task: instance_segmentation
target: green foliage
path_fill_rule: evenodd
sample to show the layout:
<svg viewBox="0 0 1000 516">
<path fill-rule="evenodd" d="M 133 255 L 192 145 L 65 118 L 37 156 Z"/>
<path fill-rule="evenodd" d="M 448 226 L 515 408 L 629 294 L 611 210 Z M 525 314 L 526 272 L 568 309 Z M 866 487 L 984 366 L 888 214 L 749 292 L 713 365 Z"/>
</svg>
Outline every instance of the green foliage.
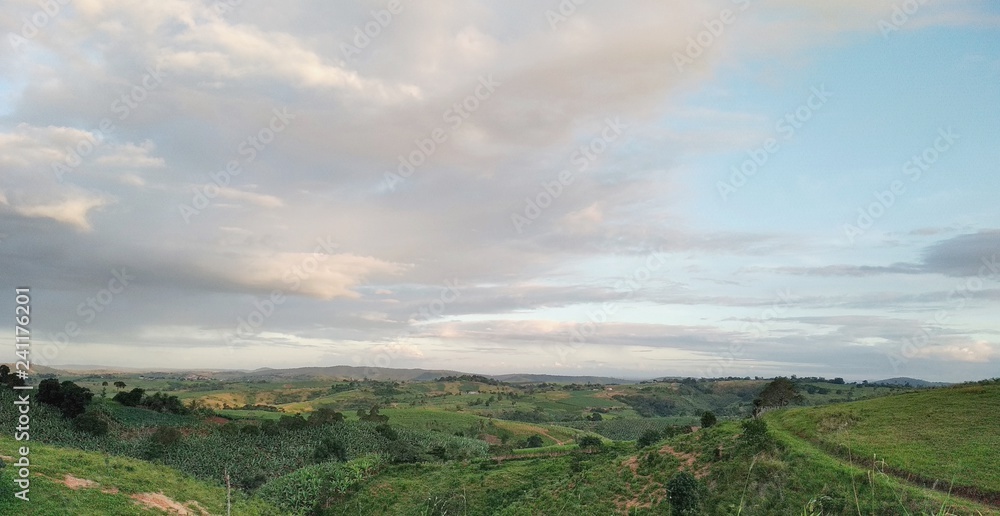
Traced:
<svg viewBox="0 0 1000 516">
<path fill-rule="evenodd" d="M 331 436 L 327 436 L 321 440 L 314 451 L 312 458 L 314 462 L 319 463 L 325 462 L 333 459 L 342 462 L 347 460 L 347 452 L 346 448 L 340 440 Z"/>
<path fill-rule="evenodd" d="M 74 430 L 92 435 L 98 437 L 106 435 L 109 430 L 109 424 L 107 420 L 107 415 L 96 411 L 89 411 L 73 419 L 72 425 Z"/>
<path fill-rule="evenodd" d="M 38 392 L 35 398 L 38 402 L 50 405 L 59 409 L 64 418 L 71 419 L 83 413 L 93 397 L 93 393 L 89 389 L 83 388 L 70 381 L 65 381 L 61 383 L 56 379 L 47 379 L 39 382 Z"/>
<path fill-rule="evenodd" d="M 538 448 L 543 446 L 544 442 L 540 435 L 535 434 L 529 437 L 525 442 L 525 448 Z"/>
<path fill-rule="evenodd" d="M 742 421 L 741 426 L 743 431 L 739 438 L 741 446 L 752 453 L 758 452 L 768 448 L 774 443 L 769 433 L 766 422 L 762 419 L 755 418 Z"/>
<path fill-rule="evenodd" d="M 656 430 L 666 437 L 691 432 L 689 425 L 679 425 L 678 421 L 683 421 L 688 418 L 629 418 L 619 417 L 614 419 L 606 418 L 598 422 L 585 421 L 563 422 L 560 425 L 592 432 L 615 441 L 636 441 L 646 430 Z"/>
<path fill-rule="evenodd" d="M 767 408 L 779 408 L 784 407 L 793 402 L 798 402 L 802 400 L 802 396 L 798 393 L 795 383 L 788 379 L 783 377 L 777 377 L 765 387 L 754 401 L 755 414 Z"/>
<path fill-rule="evenodd" d="M 700 422 L 702 428 L 708 428 L 715 425 L 717 423 L 717 419 L 714 413 L 710 411 L 706 411 L 701 415 Z"/>
<path fill-rule="evenodd" d="M 280 417 L 277 423 L 278 428 L 283 431 L 296 431 L 304 429 L 308 426 L 307 420 L 299 414 L 292 415 L 294 416 L 283 415 Z"/>
<path fill-rule="evenodd" d="M 665 417 L 675 415 L 677 411 L 677 403 L 672 399 L 653 395 L 639 394 L 631 395 L 617 395 L 613 398 L 627 404 L 630 406 L 643 417 Z"/>
<path fill-rule="evenodd" d="M 143 388 L 134 388 L 128 392 L 120 392 L 115 395 L 112 400 L 128 407 L 135 407 L 141 404 L 145 391 Z"/>
<path fill-rule="evenodd" d="M 358 409 L 357 414 L 360 420 L 375 423 L 385 423 L 389 420 L 388 416 L 382 415 L 379 414 L 379 408 L 377 405 L 373 405 L 366 414 L 363 409 Z"/>
<path fill-rule="evenodd" d="M 305 514 L 309 511 L 325 508 L 334 500 L 343 496 L 350 490 L 360 485 L 364 480 L 377 472 L 385 462 L 380 455 L 362 457 L 345 463 L 327 463 L 304 467 L 294 472 L 267 482 L 257 491 L 256 496 L 282 509 L 282 514 Z"/>
<path fill-rule="evenodd" d="M 329 407 L 320 407 L 311 414 L 308 419 L 308 424 L 314 426 L 318 426 L 343 422 L 345 418 L 343 414 Z"/>
<path fill-rule="evenodd" d="M 580 448 L 591 449 L 595 449 L 600 450 L 603 446 L 603 442 L 599 437 L 591 435 L 586 435 L 578 440 L 578 444 Z"/>
<path fill-rule="evenodd" d="M 672 510 L 672 514 L 679 515 L 694 515 L 699 513 L 699 487 L 697 479 L 689 472 L 684 471 L 677 473 L 671 478 L 666 487 L 668 495 L 668 499 Z"/>
<path fill-rule="evenodd" d="M 647 429 L 636 441 L 637 447 L 642 448 L 650 445 L 660 440 L 662 436 L 660 432 L 654 429 Z"/>
</svg>

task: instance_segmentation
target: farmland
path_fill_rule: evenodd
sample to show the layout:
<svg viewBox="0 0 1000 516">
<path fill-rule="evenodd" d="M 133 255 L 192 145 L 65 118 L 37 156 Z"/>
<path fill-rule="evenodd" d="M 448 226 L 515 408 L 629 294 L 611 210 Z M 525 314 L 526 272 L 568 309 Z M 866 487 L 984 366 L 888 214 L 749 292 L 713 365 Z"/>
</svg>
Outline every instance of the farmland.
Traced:
<svg viewBox="0 0 1000 516">
<path fill-rule="evenodd" d="M 187 507 L 221 513 L 227 476 L 234 496 L 234 514 L 411 514 L 660 513 L 669 506 L 664 486 L 681 472 L 690 472 L 700 489 L 699 504 L 707 514 L 771 514 L 778 513 L 843 514 L 930 513 L 945 505 L 952 514 L 989 514 L 998 485 L 996 417 L 1000 383 L 931 389 L 853 384 L 815 378 L 784 381 L 796 393 L 791 408 L 768 411 L 760 421 L 769 430 L 750 443 L 745 426 L 758 396 L 778 382 L 762 379 L 667 379 L 638 383 L 508 382 L 472 375 L 409 380 L 319 376 L 244 378 L 228 373 L 217 378 L 115 373 L 64 375 L 63 389 L 74 383 L 93 392 L 84 415 L 107 424 L 104 434 L 65 416 L 65 409 L 43 402 L 32 409 L 33 460 L 38 462 L 39 508 L 65 504 L 81 514 L 132 514 L 144 510 L 135 495 L 158 493 Z M 5 425 L 14 420 L 12 391 L 0 388 L 0 416 Z M 66 474 L 101 488 L 73 490 L 63 484 Z M 134 406 L 124 405 L 133 389 L 161 389 L 138 397 Z M 0 440 L 0 453 L 13 457 L 15 442 Z M 954 496 L 940 486 L 955 486 Z"/>
</svg>

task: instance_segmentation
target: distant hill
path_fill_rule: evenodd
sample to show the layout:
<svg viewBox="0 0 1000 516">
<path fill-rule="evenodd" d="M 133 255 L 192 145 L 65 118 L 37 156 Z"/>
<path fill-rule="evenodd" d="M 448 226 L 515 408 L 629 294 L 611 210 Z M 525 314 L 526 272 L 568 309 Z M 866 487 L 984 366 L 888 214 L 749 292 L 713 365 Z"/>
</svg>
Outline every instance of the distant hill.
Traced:
<svg viewBox="0 0 1000 516">
<path fill-rule="evenodd" d="M 235 379 L 290 380 L 323 379 L 359 379 L 367 378 L 371 380 L 390 381 L 428 381 L 443 376 L 449 376 L 467 374 L 462 372 L 447 370 L 401 369 L 373 367 L 330 366 L 328 367 L 306 367 L 286 369 L 279 369 L 265 368 L 247 372 L 230 371 L 211 373 L 212 377 L 220 380 Z"/>
<path fill-rule="evenodd" d="M 507 383 L 546 383 L 569 384 L 573 383 L 580 384 L 634 384 L 639 382 L 635 380 L 628 380 L 616 378 L 595 376 L 570 376 L 539 374 L 507 374 L 503 375 L 489 375 L 487 376 Z"/>
<path fill-rule="evenodd" d="M 935 387 L 941 387 L 953 384 L 942 382 L 933 382 L 907 377 L 895 377 L 893 378 L 878 380 L 869 380 L 869 384 L 895 385 L 902 386 L 909 384 L 909 386 L 918 388 Z"/>
</svg>

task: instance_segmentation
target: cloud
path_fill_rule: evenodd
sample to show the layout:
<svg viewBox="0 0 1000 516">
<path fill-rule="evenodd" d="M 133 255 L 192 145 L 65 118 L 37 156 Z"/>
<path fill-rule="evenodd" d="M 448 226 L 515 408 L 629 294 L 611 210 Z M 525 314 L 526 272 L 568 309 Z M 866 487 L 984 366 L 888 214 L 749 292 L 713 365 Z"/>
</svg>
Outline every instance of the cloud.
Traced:
<svg viewBox="0 0 1000 516">
<path fill-rule="evenodd" d="M 216 258 L 202 264 L 201 274 L 234 286 L 246 287 L 266 293 L 276 289 L 287 295 L 303 295 L 327 300 L 339 297 L 357 298 L 361 296 L 353 289 L 371 277 L 391 277 L 404 271 L 407 266 L 388 262 L 375 258 L 350 254 L 296 253 L 285 252 L 271 255 L 256 255 L 227 257 L 223 260 Z"/>
<path fill-rule="evenodd" d="M 1000 277 L 1000 271 L 997 264 L 997 256 L 1000 252 L 1000 230 L 990 229 L 957 236 L 933 244 L 923 249 L 921 262 L 909 263 L 900 262 L 885 266 L 851 265 L 834 265 L 809 267 L 746 268 L 749 271 L 768 271 L 786 274 L 821 276 L 841 276 L 864 277 L 891 274 L 939 274 L 956 277 L 966 277 L 977 276 L 981 278 Z"/>
<path fill-rule="evenodd" d="M 109 205 L 110 201 L 101 197 L 80 195 L 76 197 L 70 197 L 51 204 L 27 205 L 20 205 L 13 210 L 24 217 L 45 218 L 69 225 L 81 231 L 89 231 L 93 230 L 87 218 L 90 211 Z"/>
</svg>

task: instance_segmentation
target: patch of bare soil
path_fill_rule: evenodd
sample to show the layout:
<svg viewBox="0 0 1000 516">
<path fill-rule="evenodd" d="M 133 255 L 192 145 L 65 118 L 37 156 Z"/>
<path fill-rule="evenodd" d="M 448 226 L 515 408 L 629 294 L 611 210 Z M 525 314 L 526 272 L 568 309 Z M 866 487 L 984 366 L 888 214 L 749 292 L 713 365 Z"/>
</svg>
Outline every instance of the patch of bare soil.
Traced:
<svg viewBox="0 0 1000 516">
<path fill-rule="evenodd" d="M 186 505 L 180 503 L 168 497 L 161 493 L 142 493 L 129 496 L 142 505 L 147 507 L 161 510 L 171 514 L 183 516 L 200 516 L 209 514 L 196 502 L 190 502 Z"/>
<path fill-rule="evenodd" d="M 66 474 L 62 482 L 61 482 L 72 490 L 98 488 L 99 487 L 98 483 L 90 480 L 79 478 Z"/>
</svg>

